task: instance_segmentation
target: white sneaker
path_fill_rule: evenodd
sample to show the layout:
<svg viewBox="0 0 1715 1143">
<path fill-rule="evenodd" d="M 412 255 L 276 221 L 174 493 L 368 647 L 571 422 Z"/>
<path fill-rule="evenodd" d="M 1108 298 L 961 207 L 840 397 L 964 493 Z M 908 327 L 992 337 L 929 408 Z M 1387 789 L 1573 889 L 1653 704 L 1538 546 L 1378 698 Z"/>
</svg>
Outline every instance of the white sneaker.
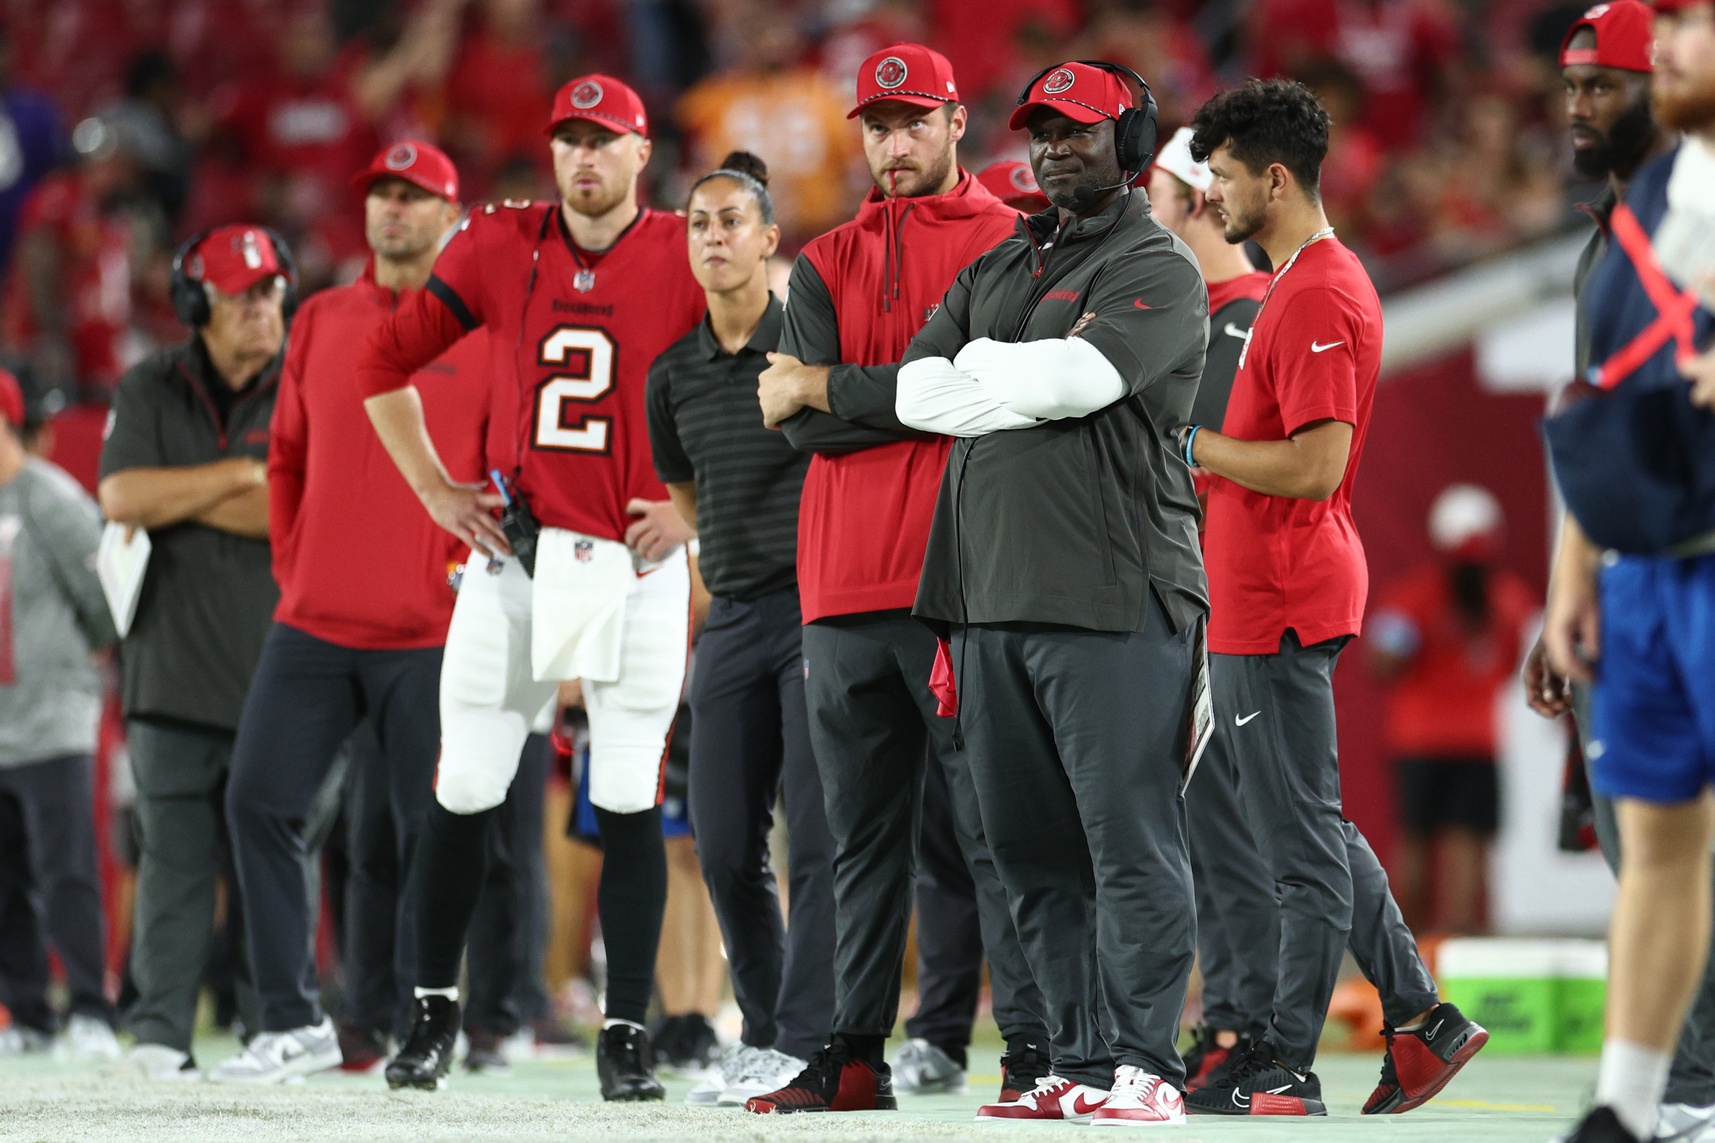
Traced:
<svg viewBox="0 0 1715 1143">
<path fill-rule="evenodd" d="M 1115 1069 L 1115 1082 L 1107 1101 L 1095 1111 L 1091 1120 L 1092 1126 L 1150 1127 L 1181 1126 L 1187 1123 L 1182 1094 L 1175 1086 L 1137 1066 L 1120 1066 Z"/>
<path fill-rule="evenodd" d="M 125 1072 L 148 1080 L 169 1082 L 202 1080 L 202 1075 L 189 1054 L 161 1044 L 138 1043 L 120 1060 L 120 1068 Z"/>
<path fill-rule="evenodd" d="M 0 1030 L 0 1058 L 16 1057 L 50 1052 L 54 1045 L 54 1037 L 35 1029 L 14 1024 Z"/>
<path fill-rule="evenodd" d="M 808 1066 L 808 1062 L 770 1048 L 747 1048 L 736 1060 L 736 1073 L 728 1076 L 726 1087 L 717 1100 L 718 1105 L 743 1107 L 749 1099 L 774 1092 L 786 1086 Z"/>
<path fill-rule="evenodd" d="M 1013 1102 L 986 1104 L 979 1108 L 976 1118 L 982 1120 L 1090 1122 L 1093 1115 L 1110 1099 L 1108 1091 L 1050 1074 L 1039 1081 L 1036 1087 Z"/>
<path fill-rule="evenodd" d="M 83 1014 L 73 1014 L 63 1034 L 61 1046 L 58 1050 L 63 1057 L 75 1063 L 110 1062 L 120 1059 L 121 1050 L 112 1028 L 103 1019 Z"/>
<path fill-rule="evenodd" d="M 738 1042 L 733 1042 L 725 1046 L 702 1080 L 688 1092 L 685 1101 L 687 1105 L 700 1106 L 715 1106 L 726 1089 L 728 1075 L 735 1077 L 741 1072 L 740 1060 L 748 1053 L 757 1051 Z"/>
<path fill-rule="evenodd" d="M 332 1021 L 325 1017 L 319 1025 L 302 1027 L 282 1032 L 258 1033 L 240 1053 L 222 1062 L 208 1073 L 208 1079 L 218 1082 L 277 1084 L 340 1066 L 343 1058 Z"/>
<path fill-rule="evenodd" d="M 1715 1143 L 1715 1106 L 1697 1106 L 1679 1103 L 1663 1103 L 1658 1110 L 1658 1118 L 1653 1138 L 1658 1143 Z"/>
<path fill-rule="evenodd" d="M 902 1094 L 962 1094 L 967 1088 L 966 1070 L 954 1061 L 945 1051 L 924 1039 L 912 1037 L 903 1044 L 891 1064 L 895 1092 Z"/>
</svg>

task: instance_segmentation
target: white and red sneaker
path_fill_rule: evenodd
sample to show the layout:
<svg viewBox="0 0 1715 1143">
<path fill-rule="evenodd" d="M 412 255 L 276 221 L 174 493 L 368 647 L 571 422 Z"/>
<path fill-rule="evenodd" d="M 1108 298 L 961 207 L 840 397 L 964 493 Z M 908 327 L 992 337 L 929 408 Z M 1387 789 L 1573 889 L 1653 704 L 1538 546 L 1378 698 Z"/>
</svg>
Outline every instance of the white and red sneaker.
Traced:
<svg viewBox="0 0 1715 1143">
<path fill-rule="evenodd" d="M 1135 1066 L 1116 1067 L 1114 1085 L 1108 1098 L 1092 1115 L 1091 1126 L 1149 1127 L 1182 1126 L 1187 1122 L 1182 1093 L 1162 1078 Z"/>
<path fill-rule="evenodd" d="M 982 1120 L 1089 1122 L 1109 1098 L 1107 1091 L 1050 1074 L 1039 1081 L 1035 1087 L 1014 1101 L 982 1105 L 975 1118 Z"/>
</svg>

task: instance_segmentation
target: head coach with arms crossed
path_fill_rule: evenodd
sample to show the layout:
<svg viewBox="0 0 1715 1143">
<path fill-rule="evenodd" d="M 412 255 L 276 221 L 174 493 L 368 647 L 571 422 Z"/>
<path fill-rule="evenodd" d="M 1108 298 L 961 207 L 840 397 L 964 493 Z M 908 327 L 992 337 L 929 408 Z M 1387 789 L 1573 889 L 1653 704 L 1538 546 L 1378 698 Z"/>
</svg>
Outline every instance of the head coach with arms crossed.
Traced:
<svg viewBox="0 0 1715 1143">
<path fill-rule="evenodd" d="M 1191 478 L 1170 434 L 1190 409 L 1204 361 L 1208 294 L 1189 248 L 1150 218 L 1146 195 L 1128 187 L 1154 151 L 1154 109 L 1145 87 L 1139 109 L 1119 68 L 1071 62 L 1045 72 L 1028 85 L 1010 125 L 1028 129 L 1036 180 L 1057 209 L 1022 221 L 1020 233 L 965 268 L 906 355 L 898 379 L 897 412 L 903 424 L 956 437 L 936 508 L 914 614 L 952 631 L 960 719 L 985 830 L 1047 1009 L 1054 1072 L 1016 1104 L 983 1107 L 982 1118 L 1084 1119 L 1142 1124 L 1183 1122 L 1183 1067 L 1174 1045 L 1193 954 L 1194 913 L 1181 792 L 1200 630 L 1207 610 Z"/>
<path fill-rule="evenodd" d="M 148 357 L 128 371 L 116 390 L 100 464 L 99 501 L 109 520 L 148 530 L 153 548 L 134 619 L 121 647 L 123 705 L 142 836 L 131 966 L 139 994 L 126 1019 L 136 1039 L 131 1062 L 147 1076 L 179 1077 L 194 1070 L 190 1053 L 200 973 L 207 955 L 226 833 L 222 807 L 235 731 L 279 594 L 271 573 L 266 457 L 295 279 L 285 246 L 261 226 L 226 226 L 187 241 L 173 262 L 173 301 L 176 314 L 194 333 L 185 343 Z"/>
</svg>

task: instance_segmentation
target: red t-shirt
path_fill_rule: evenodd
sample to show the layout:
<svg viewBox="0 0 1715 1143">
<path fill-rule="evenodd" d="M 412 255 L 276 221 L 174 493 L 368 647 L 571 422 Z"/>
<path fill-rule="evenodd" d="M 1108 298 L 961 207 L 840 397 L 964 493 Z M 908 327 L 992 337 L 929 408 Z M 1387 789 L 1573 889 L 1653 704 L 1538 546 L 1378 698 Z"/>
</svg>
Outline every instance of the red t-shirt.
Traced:
<svg viewBox="0 0 1715 1143">
<path fill-rule="evenodd" d="M 276 401 L 269 458 L 270 534 L 275 577 L 282 591 L 274 619 L 337 645 L 365 649 L 429 648 L 444 643 L 454 600 L 446 575 L 467 548 L 428 516 L 388 455 L 362 407 L 364 396 L 352 382 L 353 351 L 413 290 L 398 295 L 376 284 L 368 268 L 357 283 L 313 294 L 296 315 Z M 450 476 L 460 482 L 484 481 L 483 446 L 488 394 L 486 334 L 464 338 L 411 379 L 421 394 L 430 435 Z"/>
<path fill-rule="evenodd" d="M 668 497 L 654 470 L 644 396 L 648 368 L 661 353 L 702 320 L 705 296 L 690 271 L 683 216 L 647 209 L 600 258 L 574 249 L 557 204 L 488 205 L 470 216 L 439 256 L 428 287 L 378 327 L 358 356 L 358 385 L 366 395 L 402 388 L 413 374 L 479 325 L 489 332 L 490 420 L 488 462 L 511 476 L 541 524 L 620 542 L 632 520 L 625 507 L 631 499 L 664 500 Z M 594 271 L 587 290 L 578 290 L 580 269 Z"/>
<path fill-rule="evenodd" d="M 1205 553 L 1211 604 L 1209 650 L 1224 654 L 1273 654 L 1286 630 L 1293 629 L 1304 646 L 1360 631 L 1369 575 L 1351 512 L 1351 497 L 1372 407 L 1382 351 L 1382 312 L 1375 290 L 1355 254 L 1331 237 L 1307 246 L 1274 280 L 1273 288 L 1256 319 L 1235 379 L 1222 432 L 1249 441 L 1283 441 L 1311 422 L 1333 419 L 1353 425 L 1349 459 L 1341 484 L 1327 501 L 1262 495 L 1219 477 L 1212 482 L 1208 501 Z"/>
<path fill-rule="evenodd" d="M 1523 648 L 1525 626 L 1543 604 L 1521 577 L 1500 567 L 1489 571 L 1489 622 L 1473 631 L 1460 613 L 1447 582 L 1447 567 L 1432 564 L 1409 574 L 1388 590 L 1370 618 L 1369 641 L 1384 632 L 1390 649 L 1411 663 L 1387 691 L 1387 752 L 1397 759 L 1495 759 L 1495 695 L 1511 682 Z"/>
<path fill-rule="evenodd" d="M 1509 682 L 1521 656 L 1524 631 L 1541 604 L 1522 578 L 1502 568 L 1489 572 L 1487 622 L 1481 630 L 1472 630 L 1462 617 L 1450 591 L 1448 569 L 1439 563 L 1420 568 L 1389 588 L 1371 617 L 1371 639 L 1384 630 L 1395 653 L 1404 652 L 1410 660 L 1407 669 L 1389 688 L 1386 717 L 1386 744 L 1393 757 L 1462 757 L 1492 760 L 1496 751 L 1496 697 Z"/>
</svg>

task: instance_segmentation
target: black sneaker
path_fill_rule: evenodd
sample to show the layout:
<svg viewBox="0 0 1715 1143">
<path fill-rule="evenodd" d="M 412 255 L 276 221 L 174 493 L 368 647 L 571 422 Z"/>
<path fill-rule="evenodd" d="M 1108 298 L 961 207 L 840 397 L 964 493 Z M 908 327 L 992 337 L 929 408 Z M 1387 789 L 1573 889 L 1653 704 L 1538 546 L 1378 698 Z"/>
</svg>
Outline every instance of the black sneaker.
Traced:
<svg viewBox="0 0 1715 1143">
<path fill-rule="evenodd" d="M 1559 1138 L 1555 1143 L 1644 1143 L 1624 1127 L 1611 1107 L 1601 1106 L 1590 1111 L 1571 1132 Z"/>
<path fill-rule="evenodd" d="M 1019 1036 L 1008 1041 L 1007 1051 L 1001 1058 L 1001 1082 L 1000 1103 L 1012 1103 L 1034 1089 L 1052 1070 L 1047 1048 L 1046 1036 L 1039 1038 Z"/>
<path fill-rule="evenodd" d="M 631 1024 L 619 1023 L 602 1030 L 597 1041 L 596 1060 L 603 1100 L 626 1102 L 659 1101 L 665 1098 L 664 1088 L 655 1076 L 652 1065 L 653 1055 L 648 1034 L 643 1028 Z"/>
<path fill-rule="evenodd" d="M 832 1042 L 814 1055 L 803 1070 L 786 1086 L 773 1092 L 746 1100 L 745 1107 L 750 1113 L 765 1114 L 842 1111 L 895 1110 L 898 1104 L 892 1088 L 891 1070 L 884 1062 L 878 1070 L 863 1060 L 853 1059 L 845 1042 L 837 1034 Z"/>
<path fill-rule="evenodd" d="M 374 1029 L 366 1029 L 354 1024 L 339 1024 L 335 1030 L 342 1055 L 341 1070 L 353 1073 L 368 1073 L 386 1060 L 389 1048 L 387 1033 Z"/>
<path fill-rule="evenodd" d="M 404 1046 L 386 1068 L 384 1074 L 390 1089 L 410 1088 L 437 1090 L 445 1086 L 460 1025 L 460 1011 L 458 1003 L 442 995 L 417 998 L 417 1015 Z"/>
<path fill-rule="evenodd" d="M 1194 1030 L 1192 1047 L 1183 1057 L 1187 1077 L 1185 1088 L 1186 1093 L 1198 1090 L 1216 1078 L 1234 1059 L 1248 1054 L 1253 1038 L 1249 1032 L 1236 1032 L 1237 1040 L 1232 1047 L 1224 1047 L 1219 1044 L 1217 1038 L 1221 1031 L 1200 1023 Z"/>
<path fill-rule="evenodd" d="M 709 1020 L 701 1014 L 693 1013 L 680 1017 L 680 1035 L 672 1062 L 676 1070 L 685 1078 L 700 1077 L 713 1065 L 720 1052 L 719 1038 Z"/>
<path fill-rule="evenodd" d="M 649 1032 L 653 1060 L 656 1068 L 667 1068 L 673 1065 L 676 1054 L 680 1052 L 679 1044 L 684 1037 L 683 1022 L 684 1018 L 680 1016 L 664 1016 L 656 1022 Z"/>
<path fill-rule="evenodd" d="M 1256 1039 L 1246 1055 L 1230 1057 L 1225 1066 L 1214 1073 L 1201 1088 L 1184 1097 L 1186 1111 L 1193 1114 L 1310 1116 L 1327 1114 L 1321 1096 L 1319 1079 L 1309 1070 L 1299 1071 L 1280 1060 L 1268 1040 Z"/>
<path fill-rule="evenodd" d="M 1436 1005 L 1419 1029 L 1409 1031 L 1383 1030 L 1387 1043 L 1380 1081 L 1362 1109 L 1363 1114 L 1399 1114 L 1418 1108 L 1439 1093 L 1455 1075 L 1487 1042 L 1490 1034 L 1449 1002 Z"/>
<path fill-rule="evenodd" d="M 502 1077 L 511 1075 L 510 1061 L 506 1051 L 506 1036 L 497 1031 L 486 1029 L 468 1029 L 467 1033 L 468 1049 L 464 1062 L 464 1069 L 470 1073 Z"/>
</svg>

